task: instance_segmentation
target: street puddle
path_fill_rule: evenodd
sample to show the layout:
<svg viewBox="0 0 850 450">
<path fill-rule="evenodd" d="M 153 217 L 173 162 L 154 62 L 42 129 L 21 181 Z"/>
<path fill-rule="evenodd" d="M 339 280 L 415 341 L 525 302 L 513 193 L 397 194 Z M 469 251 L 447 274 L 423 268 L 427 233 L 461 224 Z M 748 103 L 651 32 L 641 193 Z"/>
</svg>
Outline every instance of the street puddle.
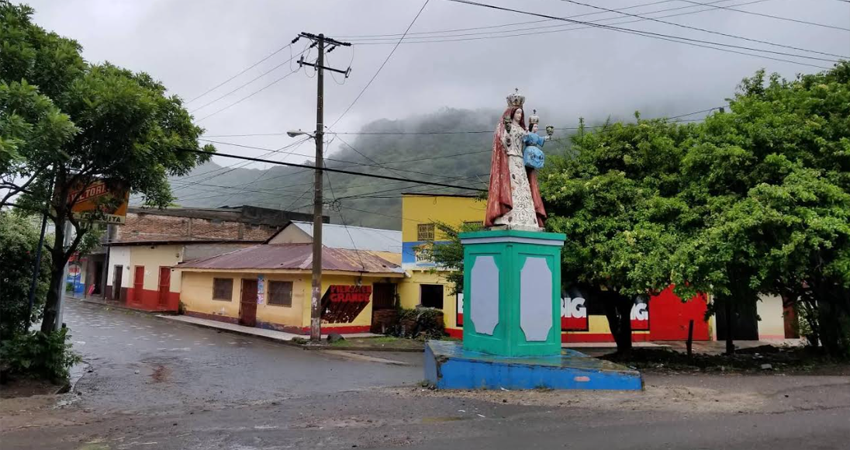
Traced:
<svg viewBox="0 0 850 450">
<path fill-rule="evenodd" d="M 451 422 L 456 421 L 467 420 L 467 418 L 462 417 L 450 416 L 445 417 L 427 417 L 422 419 L 421 422 L 424 424 L 436 423 Z"/>
<path fill-rule="evenodd" d="M 161 383 L 166 381 L 170 371 L 165 366 L 160 364 L 155 367 L 151 375 L 151 377 L 154 383 Z"/>
</svg>

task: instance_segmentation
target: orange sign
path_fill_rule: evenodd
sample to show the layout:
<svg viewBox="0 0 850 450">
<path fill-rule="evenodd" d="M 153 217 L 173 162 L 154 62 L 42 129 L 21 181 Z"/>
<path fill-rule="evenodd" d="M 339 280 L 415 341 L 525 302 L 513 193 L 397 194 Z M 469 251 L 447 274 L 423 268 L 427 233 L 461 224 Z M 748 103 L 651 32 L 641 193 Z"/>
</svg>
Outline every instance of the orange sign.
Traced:
<svg viewBox="0 0 850 450">
<path fill-rule="evenodd" d="M 69 201 L 76 200 L 72 207 L 72 213 L 76 219 L 85 219 L 94 216 L 95 221 L 114 224 L 121 224 L 125 223 L 129 199 L 129 190 L 118 188 L 100 180 L 91 183 L 84 188 L 71 191 L 69 195 Z"/>
</svg>

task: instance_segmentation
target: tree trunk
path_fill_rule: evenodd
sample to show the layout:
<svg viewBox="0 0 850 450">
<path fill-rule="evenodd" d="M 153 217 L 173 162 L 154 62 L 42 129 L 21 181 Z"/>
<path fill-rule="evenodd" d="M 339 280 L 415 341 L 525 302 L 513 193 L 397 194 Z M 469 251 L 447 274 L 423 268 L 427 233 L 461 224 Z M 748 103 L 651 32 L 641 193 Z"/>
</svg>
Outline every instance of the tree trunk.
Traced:
<svg viewBox="0 0 850 450">
<path fill-rule="evenodd" d="M 617 354 L 627 354 L 631 352 L 632 348 L 632 337 L 630 317 L 631 307 L 633 303 L 630 298 L 613 291 L 599 291 L 599 297 L 602 301 L 611 332 L 617 346 Z"/>
<path fill-rule="evenodd" d="M 735 349 L 733 336 L 736 318 L 734 314 L 733 306 L 731 298 L 726 298 L 724 302 L 724 306 L 726 318 L 726 355 L 732 355 L 735 353 Z"/>
<path fill-rule="evenodd" d="M 65 288 L 64 271 L 66 262 L 65 258 L 64 241 L 64 237 L 65 231 L 63 225 L 54 223 L 54 239 L 51 256 L 50 281 L 46 300 L 41 328 L 41 332 L 48 333 L 54 331 L 55 322 L 59 311 L 59 303 L 62 290 Z"/>
</svg>

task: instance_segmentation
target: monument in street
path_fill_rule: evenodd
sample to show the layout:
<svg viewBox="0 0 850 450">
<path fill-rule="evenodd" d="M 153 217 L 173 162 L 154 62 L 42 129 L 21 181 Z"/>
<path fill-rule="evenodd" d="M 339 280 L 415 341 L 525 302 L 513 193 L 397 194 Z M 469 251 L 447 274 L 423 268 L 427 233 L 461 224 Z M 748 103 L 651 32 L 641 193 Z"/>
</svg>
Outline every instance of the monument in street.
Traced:
<svg viewBox="0 0 850 450">
<path fill-rule="evenodd" d="M 425 349 L 425 374 L 428 381 L 438 388 L 451 389 L 528 389 L 542 387 L 557 389 L 641 389 L 641 376 L 637 371 L 561 348 L 560 310 L 561 276 L 561 249 L 566 238 L 565 234 L 544 232 L 546 213 L 539 190 L 536 172 L 545 164 L 541 148 L 555 130 L 547 126 L 547 137 L 538 135 L 539 117 L 532 113 L 526 126 L 524 107 L 525 98 L 517 92 L 507 96 L 507 107 L 495 129 L 485 223 L 486 230 L 460 234 L 464 249 L 464 325 L 462 342 L 430 341 Z"/>
</svg>

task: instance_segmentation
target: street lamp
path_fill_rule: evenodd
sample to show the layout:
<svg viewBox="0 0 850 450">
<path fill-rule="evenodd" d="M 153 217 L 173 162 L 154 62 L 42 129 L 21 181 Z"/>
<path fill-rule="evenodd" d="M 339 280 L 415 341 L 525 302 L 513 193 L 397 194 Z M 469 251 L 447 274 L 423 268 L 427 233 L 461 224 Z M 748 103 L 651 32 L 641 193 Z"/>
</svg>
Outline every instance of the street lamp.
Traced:
<svg viewBox="0 0 850 450">
<path fill-rule="evenodd" d="M 292 137 L 306 135 L 314 139 L 316 143 L 314 202 L 312 265 L 311 314 L 310 340 L 317 343 L 321 338 L 321 306 L 322 246 L 322 209 L 323 205 L 322 196 L 323 140 L 323 126 L 320 118 L 317 122 L 317 131 L 313 134 L 300 130 L 293 130 L 287 131 L 287 136 Z M 321 100 L 319 100 L 319 114 L 321 118 Z"/>
<path fill-rule="evenodd" d="M 309 133 L 299 129 L 297 130 L 291 130 L 286 132 L 287 135 L 292 138 L 303 135 L 306 135 L 312 138 L 315 138 L 315 136 Z"/>
</svg>

